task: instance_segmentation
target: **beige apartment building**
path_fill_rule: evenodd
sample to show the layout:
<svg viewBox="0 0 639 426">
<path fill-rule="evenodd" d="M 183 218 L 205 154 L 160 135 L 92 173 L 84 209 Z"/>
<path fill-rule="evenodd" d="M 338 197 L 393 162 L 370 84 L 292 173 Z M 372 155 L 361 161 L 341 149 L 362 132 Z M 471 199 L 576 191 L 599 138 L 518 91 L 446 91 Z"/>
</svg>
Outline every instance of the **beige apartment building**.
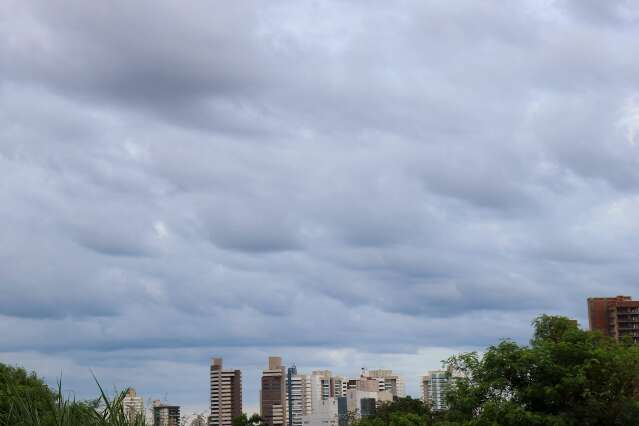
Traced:
<svg viewBox="0 0 639 426">
<path fill-rule="evenodd" d="M 144 402 L 142 397 L 137 395 L 135 388 L 128 388 L 126 395 L 123 399 L 122 402 L 123 407 L 126 418 L 131 422 L 135 419 L 139 417 L 144 417 Z"/>
<path fill-rule="evenodd" d="M 208 426 L 232 426 L 232 420 L 242 414 L 242 384 L 241 371 L 232 369 L 223 369 L 223 362 L 222 358 L 213 358 L 211 362 L 210 371 L 210 414 L 208 421 Z"/>
<path fill-rule="evenodd" d="M 393 370 L 381 369 L 376 370 L 369 370 L 366 376 L 376 379 L 379 386 L 377 390 L 389 392 L 395 397 L 402 398 L 406 396 L 405 388 L 405 384 L 401 377 L 393 373 Z"/>
</svg>

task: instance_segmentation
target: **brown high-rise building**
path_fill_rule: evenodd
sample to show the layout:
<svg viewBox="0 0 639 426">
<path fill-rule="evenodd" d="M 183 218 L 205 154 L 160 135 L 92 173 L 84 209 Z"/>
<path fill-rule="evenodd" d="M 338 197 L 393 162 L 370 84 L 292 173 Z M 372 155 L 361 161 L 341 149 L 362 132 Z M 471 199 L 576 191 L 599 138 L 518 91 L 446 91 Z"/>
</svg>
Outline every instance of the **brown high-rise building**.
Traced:
<svg viewBox="0 0 639 426">
<path fill-rule="evenodd" d="M 242 414 L 242 383 L 240 370 L 223 369 L 222 358 L 213 358 L 210 367 L 210 393 L 211 391 L 210 406 L 211 414 L 208 420 L 209 426 L 231 426 L 233 419 Z"/>
<path fill-rule="evenodd" d="M 588 298 L 588 308 L 589 324 L 590 330 L 599 330 L 605 335 L 612 337 L 618 340 L 622 337 L 627 336 L 632 337 L 635 343 L 639 343 L 639 301 L 633 301 L 631 297 L 627 296 L 617 296 L 615 297 L 602 297 Z"/>
<path fill-rule="evenodd" d="M 285 368 L 282 364 L 281 357 L 269 357 L 269 364 L 268 369 L 264 370 L 261 381 L 260 402 L 260 413 L 263 420 L 268 426 L 283 426 L 287 424 L 286 373 Z"/>
</svg>

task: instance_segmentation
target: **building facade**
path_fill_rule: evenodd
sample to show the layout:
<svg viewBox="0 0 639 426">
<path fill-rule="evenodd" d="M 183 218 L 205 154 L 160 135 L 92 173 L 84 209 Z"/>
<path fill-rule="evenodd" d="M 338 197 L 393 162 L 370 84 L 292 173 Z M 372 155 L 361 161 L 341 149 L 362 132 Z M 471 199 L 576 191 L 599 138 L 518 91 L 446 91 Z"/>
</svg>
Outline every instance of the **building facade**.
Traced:
<svg viewBox="0 0 639 426">
<path fill-rule="evenodd" d="M 380 370 L 372 370 L 368 371 L 368 377 L 375 378 L 378 382 L 378 390 L 389 392 L 395 397 L 402 398 L 406 396 L 405 388 L 405 384 L 401 377 L 393 373 L 392 370 L 378 369 Z"/>
<path fill-rule="evenodd" d="M 290 426 L 301 426 L 303 423 L 303 417 L 309 415 L 312 411 L 311 384 L 311 380 L 309 376 L 304 374 L 298 374 L 296 366 L 287 369 L 287 405 L 288 413 L 287 424 Z"/>
<path fill-rule="evenodd" d="M 334 392 L 334 397 L 337 398 L 346 396 L 346 392 L 348 388 L 348 379 L 344 377 L 340 376 L 332 376 L 332 380 Z"/>
<path fill-rule="evenodd" d="M 338 426 L 338 403 L 336 398 L 331 397 L 321 402 L 318 407 L 314 411 L 303 416 L 302 421 L 303 426 Z"/>
<path fill-rule="evenodd" d="M 355 420 L 364 417 L 369 416 L 374 414 L 377 403 L 384 402 L 380 398 L 380 392 L 375 390 L 369 391 L 354 389 L 349 389 L 345 398 L 346 402 L 347 416 L 353 416 Z M 388 398 L 382 398 L 386 401 L 393 400 L 389 393 L 384 392 L 384 394 L 388 395 Z"/>
<path fill-rule="evenodd" d="M 311 407 L 313 412 L 320 410 L 324 402 L 335 396 L 336 385 L 335 384 L 335 380 L 330 370 L 317 370 L 312 372 L 310 377 L 311 389 Z"/>
<path fill-rule="evenodd" d="M 175 406 L 163 404 L 158 400 L 153 401 L 153 426 L 180 426 L 180 406 Z"/>
<path fill-rule="evenodd" d="M 600 297 L 588 298 L 588 306 L 589 326 L 590 330 L 600 330 L 604 335 L 612 337 L 618 340 L 623 337 L 628 336 L 632 338 L 635 343 L 639 343 L 639 301 L 633 301 L 631 297 L 627 296 L 618 296 L 614 297 Z"/>
<path fill-rule="evenodd" d="M 223 362 L 222 358 L 213 358 L 210 367 L 210 415 L 208 419 L 209 426 L 232 426 L 232 420 L 242 414 L 242 379 L 240 370 L 227 369 L 223 369 Z"/>
<path fill-rule="evenodd" d="M 281 357 L 269 357 L 269 362 L 268 369 L 264 370 L 261 379 L 260 402 L 260 414 L 264 422 L 269 426 L 282 426 L 287 425 L 287 401 L 286 378 L 286 371 L 282 363 Z"/>
<path fill-rule="evenodd" d="M 348 410 L 348 400 L 346 395 L 337 398 L 338 420 L 338 426 L 348 426 L 350 422 L 350 418 Z"/>
<path fill-rule="evenodd" d="M 362 376 L 354 379 L 348 379 L 347 391 L 354 390 L 358 390 L 366 392 L 380 392 L 380 384 L 378 380 L 374 378 L 366 376 Z"/>
<path fill-rule="evenodd" d="M 126 395 L 123 399 L 122 402 L 123 407 L 126 418 L 131 422 L 135 419 L 144 417 L 144 402 L 142 397 L 138 396 L 134 388 L 128 388 Z"/>
<path fill-rule="evenodd" d="M 440 370 L 434 370 L 436 371 L 431 371 L 426 375 L 422 376 L 421 381 L 422 400 L 431 407 L 431 409 L 436 411 L 448 409 L 447 408 L 445 396 L 451 382 L 451 375 L 448 371 Z"/>
</svg>

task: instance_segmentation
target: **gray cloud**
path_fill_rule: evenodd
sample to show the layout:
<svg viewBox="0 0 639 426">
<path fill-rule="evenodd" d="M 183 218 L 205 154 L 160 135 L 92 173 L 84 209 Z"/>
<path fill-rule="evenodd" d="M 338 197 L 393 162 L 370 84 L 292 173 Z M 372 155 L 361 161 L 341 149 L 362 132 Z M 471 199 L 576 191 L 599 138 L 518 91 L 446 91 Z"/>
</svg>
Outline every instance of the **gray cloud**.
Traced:
<svg viewBox="0 0 639 426">
<path fill-rule="evenodd" d="M 584 323 L 586 296 L 636 293 L 639 96 L 636 14 L 631 2 L 528 2 L 498 6 L 474 2 L 404 2 L 398 5 L 345 2 L 306 3 L 285 1 L 189 4 L 153 1 L 111 3 L 9 1 L 0 10 L 0 100 L 0 361 L 21 363 L 53 379 L 61 369 L 68 371 L 69 385 L 85 398 L 93 394 L 88 367 L 116 386 L 134 385 L 146 395 L 160 398 L 173 385 L 175 403 L 205 408 L 207 359 L 217 353 L 245 371 L 247 406 L 255 406 L 258 373 L 268 354 L 279 353 L 302 369 L 331 368 L 348 375 L 364 365 L 394 368 L 406 374 L 411 392 L 417 392 L 416 374 L 438 366 L 445 353 L 480 348 L 506 336 L 526 342 L 531 318 L 543 312 L 570 315 Z"/>
</svg>

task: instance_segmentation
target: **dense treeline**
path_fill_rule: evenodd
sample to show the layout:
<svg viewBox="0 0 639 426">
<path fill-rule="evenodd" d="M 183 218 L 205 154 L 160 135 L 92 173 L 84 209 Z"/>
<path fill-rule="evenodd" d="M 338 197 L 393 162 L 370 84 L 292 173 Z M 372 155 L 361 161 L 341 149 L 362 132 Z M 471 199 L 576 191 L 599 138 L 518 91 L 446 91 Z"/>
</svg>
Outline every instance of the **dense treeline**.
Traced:
<svg viewBox="0 0 639 426">
<path fill-rule="evenodd" d="M 142 426 L 146 424 L 143 416 L 128 419 L 125 415 L 122 403 L 125 391 L 109 399 L 98 383 L 99 397 L 92 401 L 76 401 L 71 395 L 65 395 L 60 384 L 57 389 L 51 389 L 34 373 L 29 374 L 23 369 L 5 365 L 0 363 L 0 426 Z"/>
<path fill-rule="evenodd" d="M 459 373 L 447 395 L 448 410 L 436 413 L 419 400 L 407 398 L 381 405 L 374 416 L 357 421 L 357 426 L 588 426 L 639 425 L 639 346 L 629 341 L 617 342 L 598 333 L 580 330 L 576 322 L 563 317 L 541 316 L 534 321 L 534 336 L 527 347 L 508 340 L 488 348 L 481 357 L 476 353 L 459 354 L 446 361 L 448 369 Z M 63 393 L 60 386 L 53 390 L 34 374 L 28 374 L 25 370 L 0 364 L 0 426 L 84 426 L 145 425 L 143 418 L 127 422 L 121 402 L 125 392 L 109 399 L 99 386 L 100 396 L 95 401 L 78 402 Z M 234 421 L 234 426 L 263 426 L 259 416 L 242 417 Z"/>
<path fill-rule="evenodd" d="M 360 426 L 453 425 L 464 426 L 576 426 L 639 425 L 639 347 L 629 340 L 618 343 L 598 333 L 581 330 L 575 321 L 563 317 L 541 316 L 534 321 L 534 336 L 528 346 L 521 346 L 508 339 L 488 348 L 481 358 L 477 353 L 460 354 L 449 359 L 446 363 L 448 368 L 461 374 L 446 396 L 449 408 L 446 412 L 434 413 L 418 401 L 406 399 L 382 406 L 376 416 L 360 420 Z"/>
</svg>

